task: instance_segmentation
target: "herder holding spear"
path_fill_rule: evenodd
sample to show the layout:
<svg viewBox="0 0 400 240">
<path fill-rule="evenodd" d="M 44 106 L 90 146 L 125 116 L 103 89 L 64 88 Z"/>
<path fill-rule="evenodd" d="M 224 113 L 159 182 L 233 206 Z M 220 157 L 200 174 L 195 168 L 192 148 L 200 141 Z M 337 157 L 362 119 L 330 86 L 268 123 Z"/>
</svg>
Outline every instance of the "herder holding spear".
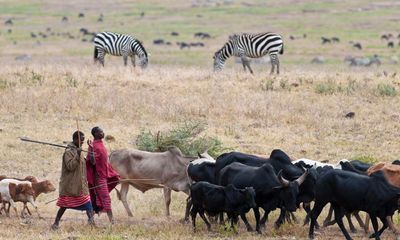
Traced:
<svg viewBox="0 0 400 240">
<path fill-rule="evenodd" d="M 60 207 L 58 211 L 54 222 L 50 229 L 55 230 L 59 228 L 59 223 L 64 213 L 67 208 L 77 210 L 86 211 L 88 218 L 88 223 L 93 226 L 95 225 L 93 217 L 94 214 L 90 197 L 89 192 L 86 174 L 86 166 L 84 157 L 82 153 L 82 145 L 85 139 L 84 134 L 78 130 L 79 131 L 74 132 L 72 138 L 73 142 L 69 143 L 63 155 L 62 163 L 61 176 L 59 186 L 59 197 L 56 205 Z"/>
</svg>

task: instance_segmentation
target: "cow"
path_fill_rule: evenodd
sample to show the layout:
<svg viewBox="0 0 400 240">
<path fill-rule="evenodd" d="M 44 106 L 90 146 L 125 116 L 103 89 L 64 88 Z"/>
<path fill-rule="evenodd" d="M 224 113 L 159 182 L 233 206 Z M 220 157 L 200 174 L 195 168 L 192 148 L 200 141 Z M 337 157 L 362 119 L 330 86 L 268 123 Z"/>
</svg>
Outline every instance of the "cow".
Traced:
<svg viewBox="0 0 400 240">
<path fill-rule="evenodd" d="M 310 167 L 310 165 L 313 165 L 313 168 L 316 168 L 317 174 L 318 179 L 331 170 L 336 169 L 340 169 L 344 171 L 348 171 L 363 175 L 366 175 L 366 173 L 357 169 L 352 165 L 350 161 L 346 159 L 341 159 L 338 164 L 333 164 L 323 163 L 316 161 L 311 160 L 305 161 L 294 161 L 296 166 L 297 165 L 304 167 Z M 325 218 L 323 226 L 325 227 L 336 223 L 336 220 L 332 220 L 333 208 L 331 205 L 329 209 L 328 216 Z M 345 215 L 348 221 L 351 232 L 356 232 L 356 229 L 353 224 L 351 218 L 351 212 L 345 212 Z M 310 206 L 308 205 L 304 207 L 304 208 L 307 213 L 304 223 L 304 225 L 308 224 L 310 219 Z M 362 221 L 360 216 L 357 210 L 354 214 L 360 226 L 365 230 L 365 225 Z M 317 221 L 316 223 L 316 227 L 319 227 Z"/>
<path fill-rule="evenodd" d="M 376 172 L 370 176 L 366 176 L 351 172 L 339 170 L 331 170 L 318 179 L 316 186 L 315 204 L 311 212 L 311 222 L 309 232 L 309 238 L 314 239 L 314 227 L 317 219 L 326 203 L 331 203 L 335 213 L 335 219 L 346 239 L 352 239 L 343 224 L 342 219 L 344 215 L 344 210 L 348 212 L 361 211 L 367 212 L 371 217 L 374 229 L 374 233 L 370 237 L 380 240 L 380 234 L 388 227 L 387 216 L 391 216 L 397 208 L 397 203 L 400 193 L 399 189 L 394 187 L 389 184 L 381 172 Z M 378 226 L 377 217 L 382 221 L 383 226 L 378 232 Z"/>
<path fill-rule="evenodd" d="M 234 229 L 234 222 L 237 222 L 238 215 L 243 216 L 252 208 L 256 207 L 255 198 L 256 194 L 254 189 L 251 187 L 247 187 L 243 189 L 237 189 L 231 184 L 225 187 L 216 185 L 206 182 L 199 181 L 193 184 L 190 189 L 190 194 L 193 204 L 191 211 L 193 230 L 194 232 L 196 228 L 195 220 L 198 212 L 199 214 L 206 224 L 209 231 L 211 230 L 211 226 L 204 214 L 206 212 L 208 215 L 213 216 L 225 212 L 230 220 L 232 229 Z"/>
<path fill-rule="evenodd" d="M 274 149 L 271 153 L 269 158 L 265 158 L 260 156 L 251 155 L 238 152 L 225 153 L 217 157 L 215 171 L 217 175 L 222 168 L 232 163 L 237 162 L 250 166 L 258 167 L 264 165 L 262 164 L 268 163 L 272 165 L 275 171 L 275 174 L 278 174 L 282 169 L 282 176 L 290 181 L 293 181 L 298 178 L 304 173 L 304 169 L 293 164 L 292 165 L 291 159 L 286 153 L 279 149 Z M 308 174 L 304 182 L 299 189 L 299 194 L 297 197 L 297 203 L 298 207 L 301 203 L 308 205 L 307 204 L 314 200 L 314 187 L 316 180 L 316 174 L 314 169 L 310 169 Z M 282 223 L 283 223 L 286 213 L 282 208 L 280 215 L 275 223 L 275 227 L 279 228 Z M 264 214 L 261 220 L 261 225 L 264 225 L 267 219 L 267 214 Z"/>
<path fill-rule="evenodd" d="M 170 214 L 169 208 L 171 200 L 171 190 L 177 191 L 181 191 L 189 195 L 189 190 L 190 184 L 186 173 L 186 169 L 190 161 L 196 159 L 196 157 L 187 157 L 183 155 L 179 148 L 175 147 L 171 147 L 167 151 L 155 153 L 131 149 L 123 149 L 114 151 L 110 155 L 110 162 L 113 168 L 117 171 L 121 178 L 121 188 L 119 196 L 129 216 L 133 216 L 127 201 L 127 195 L 130 185 L 143 192 L 143 193 L 152 188 L 163 188 L 165 204 L 166 214 L 168 217 Z M 188 219 L 189 215 L 184 218 Z"/>
<path fill-rule="evenodd" d="M 0 183 L 0 192 L 3 204 L 2 209 L 6 210 L 5 209 L 5 203 L 10 203 L 11 207 L 13 207 L 14 210 L 17 216 L 18 217 L 19 217 L 17 209 L 15 205 L 15 201 L 20 197 L 24 197 L 30 201 L 35 208 L 36 208 L 36 206 L 33 199 L 34 193 L 30 182 L 25 181 L 14 182 L 6 181 L 9 179 L 3 179 Z M 7 216 L 9 216 L 9 212 L 6 211 Z M 19 180 L 14 180 L 17 181 Z"/>
<path fill-rule="evenodd" d="M 238 162 L 234 162 L 223 168 L 218 174 L 217 181 L 219 185 L 225 186 L 232 184 L 237 188 L 253 187 L 256 193 L 256 199 L 257 207 L 252 208 L 256 219 L 256 231 L 261 234 L 260 225 L 260 218 L 259 207 L 263 208 L 265 212 L 265 216 L 268 216 L 269 212 L 276 209 L 278 207 L 284 208 L 289 211 L 296 211 L 296 201 L 299 191 L 299 187 L 304 181 L 307 175 L 307 171 L 302 174 L 296 181 L 289 181 L 282 177 L 282 171 L 279 172 L 278 177 L 275 173 L 275 170 L 271 164 L 265 163 L 259 167 L 248 166 Z M 244 214 L 240 216 L 246 225 L 248 231 L 253 231 Z"/>
<path fill-rule="evenodd" d="M 396 162 L 400 160 L 395 160 L 391 163 L 379 163 L 375 165 L 370 167 L 367 171 L 367 174 L 370 175 L 378 171 L 382 171 L 385 177 L 390 184 L 398 188 L 400 188 L 400 166 Z M 397 229 L 393 223 L 392 217 L 391 216 L 387 218 L 387 219 L 389 227 L 395 234 L 399 234 L 399 230 Z M 366 232 L 368 231 L 369 227 L 369 217 L 367 214 L 365 222 L 366 227 L 365 225 Z"/>
</svg>

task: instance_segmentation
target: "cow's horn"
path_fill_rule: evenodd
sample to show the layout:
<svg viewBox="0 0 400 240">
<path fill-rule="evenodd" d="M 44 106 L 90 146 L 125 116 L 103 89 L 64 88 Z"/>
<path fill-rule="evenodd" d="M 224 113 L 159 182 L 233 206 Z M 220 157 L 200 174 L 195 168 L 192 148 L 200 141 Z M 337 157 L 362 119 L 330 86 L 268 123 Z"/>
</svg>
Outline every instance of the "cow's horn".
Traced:
<svg viewBox="0 0 400 240">
<path fill-rule="evenodd" d="M 283 177 L 282 176 L 282 169 L 278 174 L 278 178 L 282 185 L 282 186 L 286 187 L 289 186 L 289 181 L 287 180 Z"/>
<path fill-rule="evenodd" d="M 299 178 L 295 180 L 298 184 L 300 186 L 304 181 L 305 180 L 308 173 L 308 169 L 305 169 L 303 168 L 305 171 Z"/>
</svg>

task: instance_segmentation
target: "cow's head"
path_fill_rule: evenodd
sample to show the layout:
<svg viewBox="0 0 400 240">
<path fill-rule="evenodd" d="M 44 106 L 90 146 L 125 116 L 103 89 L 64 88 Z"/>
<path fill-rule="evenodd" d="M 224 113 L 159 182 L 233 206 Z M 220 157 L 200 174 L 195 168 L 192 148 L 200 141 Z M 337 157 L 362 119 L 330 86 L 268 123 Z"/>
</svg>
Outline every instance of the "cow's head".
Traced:
<svg viewBox="0 0 400 240">
<path fill-rule="evenodd" d="M 245 194 L 246 203 L 250 208 L 254 208 L 258 206 L 257 205 L 255 201 L 256 194 L 254 188 L 252 187 L 247 187 L 243 190 Z"/>
<path fill-rule="evenodd" d="M 290 181 L 286 179 L 282 176 L 282 172 L 281 170 L 278 174 L 278 178 L 281 184 L 280 186 L 274 188 L 279 189 L 279 198 L 283 203 L 283 204 L 286 209 L 287 210 L 292 212 L 296 210 L 297 206 L 296 201 L 297 203 L 297 197 L 299 193 L 299 187 L 304 181 L 308 173 L 307 169 L 299 178 L 293 181 Z"/>
<path fill-rule="evenodd" d="M 247 187 L 244 189 L 240 189 L 236 188 L 233 184 L 229 184 L 225 189 L 225 190 L 229 196 L 230 195 L 232 199 L 236 200 L 234 201 L 239 201 L 241 205 L 241 207 L 248 208 L 254 208 L 257 206 L 255 200 L 255 190 L 251 187 Z"/>
<path fill-rule="evenodd" d="M 44 193 L 47 193 L 52 192 L 56 190 L 55 186 L 48 180 L 44 180 L 42 183 L 43 185 L 43 189 Z"/>
</svg>

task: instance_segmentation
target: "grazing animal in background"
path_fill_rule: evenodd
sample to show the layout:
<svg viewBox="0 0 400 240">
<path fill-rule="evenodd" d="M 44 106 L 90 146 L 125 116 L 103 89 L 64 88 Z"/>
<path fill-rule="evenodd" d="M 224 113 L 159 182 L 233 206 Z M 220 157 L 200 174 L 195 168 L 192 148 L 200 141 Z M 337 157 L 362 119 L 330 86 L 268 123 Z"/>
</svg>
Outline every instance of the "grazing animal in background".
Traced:
<svg viewBox="0 0 400 240">
<path fill-rule="evenodd" d="M 211 216 L 215 215 L 226 212 L 231 223 L 231 228 L 234 229 L 234 223 L 237 222 L 238 215 L 243 216 L 252 208 L 256 207 L 255 199 L 256 195 L 255 190 L 251 187 L 247 187 L 243 189 L 237 189 L 231 184 L 225 187 L 216 185 L 206 182 L 197 182 L 192 185 L 190 189 L 190 194 L 193 204 L 191 211 L 193 230 L 194 232 L 197 228 L 195 223 L 197 214 L 198 213 L 207 225 L 208 230 L 211 230 L 211 226 L 204 214 L 205 212 Z"/>
<path fill-rule="evenodd" d="M 165 205 L 166 209 L 166 215 L 169 216 L 170 214 L 169 208 L 171 200 L 171 190 L 177 191 L 181 191 L 189 195 L 189 191 L 190 183 L 186 171 L 188 164 L 197 158 L 193 157 L 187 157 L 183 155 L 179 148 L 173 147 L 164 152 L 159 152 L 155 153 L 131 149 L 125 149 L 117 150 L 111 153 L 109 159 L 113 168 L 121 177 L 121 183 L 120 198 L 129 216 L 133 216 L 127 201 L 127 195 L 130 185 L 143 192 L 143 193 L 152 188 L 163 188 L 164 192 Z M 189 216 L 185 216 L 185 220 L 188 219 Z M 140 179 L 136 181 L 132 179 Z"/>
<path fill-rule="evenodd" d="M 358 49 L 361 50 L 362 50 L 362 46 L 361 43 L 357 43 L 359 42 L 355 43 L 354 42 L 353 47 Z"/>
<path fill-rule="evenodd" d="M 322 43 L 322 44 L 331 43 L 331 39 L 325 37 L 321 37 Z"/>
<path fill-rule="evenodd" d="M 314 228 L 317 219 L 326 203 L 331 203 L 335 213 L 335 219 L 347 240 L 351 238 L 342 221 L 345 212 L 364 211 L 370 215 L 373 225 L 375 233 L 369 236 L 379 240 L 382 233 L 388 226 L 387 217 L 392 216 L 397 207 L 397 201 L 399 197 L 399 189 L 394 187 L 389 184 L 381 172 L 376 172 L 370 176 L 366 176 L 351 172 L 339 170 L 331 170 L 318 179 L 316 186 L 316 194 L 315 203 L 310 215 L 311 221 L 309 232 L 309 238 L 314 239 Z M 382 228 L 378 230 L 378 226 L 377 217 L 381 220 L 383 224 Z"/>
<path fill-rule="evenodd" d="M 222 48 L 215 53 L 213 57 L 214 61 L 214 71 L 221 71 L 228 57 L 235 56 L 241 58 L 244 70 L 249 69 L 250 73 L 254 73 L 250 66 L 250 62 L 248 58 L 259 58 L 264 56 L 268 54 L 270 56 L 272 68 L 270 73 L 273 74 L 276 66 L 277 68 L 277 74 L 279 74 L 279 64 L 278 53 L 283 54 L 284 50 L 284 46 L 282 37 L 278 34 L 267 32 L 268 33 L 249 34 L 245 33 L 241 34 L 235 34 L 229 37 L 229 39 Z"/>
<path fill-rule="evenodd" d="M 133 37 L 128 35 L 115 33 L 111 32 L 103 32 L 96 35 L 94 39 L 94 45 L 95 43 L 94 52 L 94 58 L 95 62 L 98 61 L 104 66 L 104 58 L 106 54 L 117 56 L 123 56 L 124 64 L 127 67 L 127 60 L 130 56 L 133 67 L 135 65 L 135 56 L 137 55 L 139 59 L 139 64 L 142 68 L 146 68 L 148 64 L 148 55 L 146 51 L 141 42 Z"/>
<path fill-rule="evenodd" d="M 394 43 L 395 42 L 391 41 L 387 43 L 387 46 L 390 48 L 394 48 Z"/>
</svg>

